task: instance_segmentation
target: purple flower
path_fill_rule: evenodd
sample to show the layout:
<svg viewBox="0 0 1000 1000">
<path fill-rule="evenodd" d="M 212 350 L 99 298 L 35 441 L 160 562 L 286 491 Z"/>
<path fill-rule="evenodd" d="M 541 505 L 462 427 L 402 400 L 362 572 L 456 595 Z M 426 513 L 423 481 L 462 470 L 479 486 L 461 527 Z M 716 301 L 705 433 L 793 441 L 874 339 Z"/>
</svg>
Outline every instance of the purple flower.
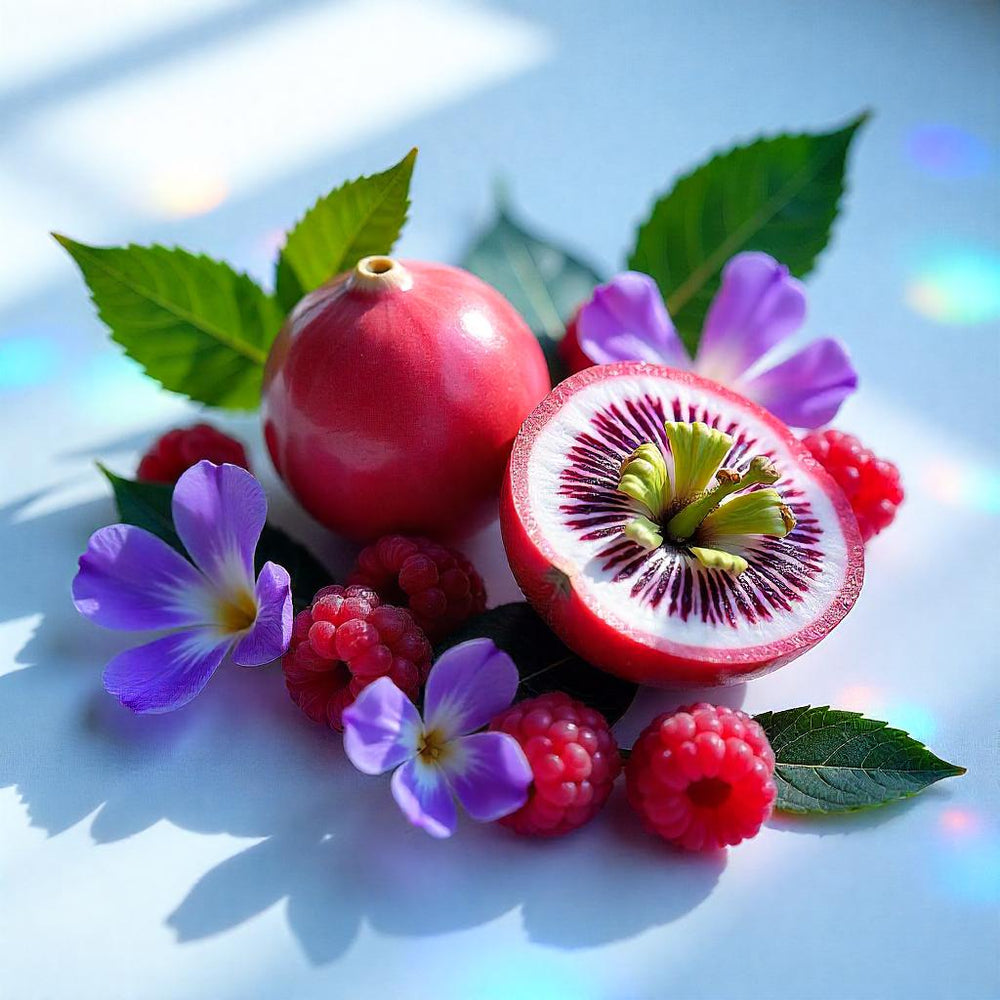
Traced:
<svg viewBox="0 0 1000 1000">
<path fill-rule="evenodd" d="M 116 656 L 104 671 L 104 687 L 135 713 L 163 713 L 183 706 L 200 692 L 229 651 L 237 665 L 254 666 L 269 663 L 286 651 L 291 636 L 292 608 L 289 574 L 285 569 L 268 561 L 254 581 L 254 552 L 266 518 L 266 498 L 258 481 L 245 469 L 203 461 L 182 474 L 172 493 L 173 524 L 193 563 L 155 535 L 139 527 L 116 523 L 92 534 L 72 586 L 75 606 L 80 613 L 105 628 L 128 631 L 169 630 L 167 635 Z"/>
<path fill-rule="evenodd" d="M 518 742 L 506 733 L 491 732 L 476 733 L 512 702 L 518 685 L 518 671 L 512 660 L 487 638 L 463 642 L 444 653 L 431 669 L 425 692 L 425 716 L 423 721 L 416 707 L 388 677 L 381 677 L 366 687 L 343 715 L 345 751 L 354 765 L 365 774 L 380 774 L 396 767 L 390 786 L 395 800 L 409 821 L 436 837 L 448 837 L 456 830 L 457 818 L 455 796 L 474 820 L 492 822 L 524 805 L 533 772 Z"/>
<path fill-rule="evenodd" d="M 710 306 L 694 361 L 688 356 L 667 312 L 656 283 L 647 275 L 628 271 L 597 288 L 578 314 L 577 329 L 581 350 L 597 365 L 626 360 L 648 361 L 692 370 L 725 384 L 757 402 L 793 427 L 814 428 L 830 422 L 847 396 L 857 388 L 857 376 L 843 344 L 831 338 L 816 340 L 778 364 L 767 365 L 771 350 L 802 327 L 806 309 L 805 287 L 786 268 L 764 252 L 746 252 L 733 257 L 723 269 L 721 287 Z"/>
</svg>

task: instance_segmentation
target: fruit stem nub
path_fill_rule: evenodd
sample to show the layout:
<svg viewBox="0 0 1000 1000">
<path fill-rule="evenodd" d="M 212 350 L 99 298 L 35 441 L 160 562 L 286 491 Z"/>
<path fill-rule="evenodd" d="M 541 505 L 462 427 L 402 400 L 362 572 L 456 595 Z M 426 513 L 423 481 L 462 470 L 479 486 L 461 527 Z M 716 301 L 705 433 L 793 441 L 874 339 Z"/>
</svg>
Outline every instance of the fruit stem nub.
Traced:
<svg viewBox="0 0 1000 1000">
<path fill-rule="evenodd" d="M 350 279 L 351 287 L 363 292 L 376 293 L 395 288 L 405 291 L 412 287 L 413 282 L 412 275 L 400 262 L 391 257 L 383 255 L 371 255 L 363 258 L 356 264 Z"/>
</svg>

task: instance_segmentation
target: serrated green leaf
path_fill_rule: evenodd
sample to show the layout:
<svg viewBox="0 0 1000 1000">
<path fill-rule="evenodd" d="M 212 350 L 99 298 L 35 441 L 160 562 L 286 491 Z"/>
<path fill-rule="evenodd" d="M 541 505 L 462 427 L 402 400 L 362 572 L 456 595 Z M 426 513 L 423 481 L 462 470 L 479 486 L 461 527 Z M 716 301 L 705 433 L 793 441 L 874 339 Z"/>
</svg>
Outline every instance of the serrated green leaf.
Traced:
<svg viewBox="0 0 1000 1000">
<path fill-rule="evenodd" d="M 941 760 L 913 737 L 880 721 L 868 719 L 856 712 L 809 706 L 777 712 L 766 712 L 756 716 L 768 737 L 776 758 L 775 777 L 778 788 L 777 809 L 797 813 L 838 813 L 875 807 L 916 794 L 941 778 L 965 774 L 965 769 Z"/>
<path fill-rule="evenodd" d="M 458 643 L 481 637 L 488 637 L 515 660 L 521 679 L 516 699 L 530 698 L 549 691 L 562 691 L 600 711 L 611 724 L 622 716 L 635 697 L 637 686 L 591 666 L 566 647 L 526 602 L 515 602 L 493 608 L 470 620 L 440 643 L 435 651 L 435 657 Z"/>
<path fill-rule="evenodd" d="M 525 319 L 542 346 L 554 384 L 567 375 L 558 356 L 557 346 L 564 333 L 566 324 L 576 307 L 589 297 L 594 287 L 603 280 L 594 268 L 566 250 L 530 232 L 513 219 L 504 205 L 498 204 L 496 220 L 475 240 L 461 265 L 490 284 L 504 295 Z"/>
<path fill-rule="evenodd" d="M 721 267 L 735 254 L 747 250 L 767 251 L 799 278 L 807 274 L 828 242 L 843 190 L 846 157 L 853 138 L 868 116 L 863 114 L 841 129 L 830 133 L 787 135 L 761 139 L 716 156 L 676 182 L 672 189 L 658 199 L 648 220 L 640 226 L 627 266 L 650 275 L 657 281 L 671 315 L 689 352 L 694 356 L 708 306 L 719 287 Z"/>
<path fill-rule="evenodd" d="M 276 278 L 276 295 L 283 308 L 289 312 L 303 296 L 366 256 L 390 252 L 406 220 L 409 204 L 409 187 L 417 152 L 415 147 L 398 163 L 384 172 L 349 181 L 317 200 L 315 204 L 289 232 L 277 263 Z"/>
<path fill-rule="evenodd" d="M 98 465 L 112 486 L 121 521 L 147 530 L 161 538 L 183 555 L 188 555 L 174 528 L 171 505 L 173 490 L 172 485 L 125 479 Z M 309 604 L 316 591 L 333 582 L 331 574 L 301 545 L 280 529 L 268 523 L 264 527 L 255 553 L 255 568 L 259 572 L 265 562 L 271 561 L 284 567 L 289 572 L 296 611 Z"/>
<path fill-rule="evenodd" d="M 103 322 L 109 327 L 113 338 L 163 387 L 209 405 L 238 409 L 255 409 L 259 404 L 263 367 L 270 346 L 281 326 L 283 315 L 276 302 L 248 277 L 222 262 L 161 246 L 93 247 L 53 234 L 79 266 Z"/>
</svg>

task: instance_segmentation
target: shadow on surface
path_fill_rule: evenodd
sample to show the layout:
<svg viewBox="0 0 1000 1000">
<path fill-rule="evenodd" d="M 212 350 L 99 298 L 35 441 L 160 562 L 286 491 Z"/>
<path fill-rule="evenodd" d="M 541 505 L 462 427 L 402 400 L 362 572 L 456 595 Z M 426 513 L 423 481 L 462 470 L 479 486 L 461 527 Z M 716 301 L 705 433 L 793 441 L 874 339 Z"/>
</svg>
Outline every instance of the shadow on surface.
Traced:
<svg viewBox="0 0 1000 1000">
<path fill-rule="evenodd" d="M 406 824 L 390 796 L 387 779 L 364 778 L 345 761 L 338 735 L 311 724 L 288 699 L 279 669 L 223 666 L 197 700 L 173 715 L 135 717 L 102 692 L 102 665 L 117 651 L 142 638 L 106 632 L 78 619 L 68 593 L 76 558 L 94 527 L 114 519 L 110 498 L 31 516 L 37 496 L 0 508 L 0 546 L 11 566 L 32 566 L 21 581 L 12 575 L 3 586 L 3 621 L 42 617 L 15 660 L 22 668 L 0 675 L 0 697 L 5 719 L 0 787 L 15 785 L 34 825 L 54 836 L 91 816 L 90 834 L 98 845 L 137 835 L 162 819 L 191 832 L 266 838 L 203 875 L 167 919 L 181 941 L 196 940 L 231 929 L 285 899 L 289 926 L 311 963 L 328 963 L 348 949 L 364 920 L 387 935 L 424 936 L 476 926 L 520 907 L 529 939 L 559 948 L 593 947 L 674 920 L 708 897 L 724 865 L 724 859 L 679 857 L 637 828 L 618 789 L 602 819 L 573 836 L 554 842 L 525 841 L 498 827 L 467 823 L 454 841 L 438 842 Z"/>
</svg>

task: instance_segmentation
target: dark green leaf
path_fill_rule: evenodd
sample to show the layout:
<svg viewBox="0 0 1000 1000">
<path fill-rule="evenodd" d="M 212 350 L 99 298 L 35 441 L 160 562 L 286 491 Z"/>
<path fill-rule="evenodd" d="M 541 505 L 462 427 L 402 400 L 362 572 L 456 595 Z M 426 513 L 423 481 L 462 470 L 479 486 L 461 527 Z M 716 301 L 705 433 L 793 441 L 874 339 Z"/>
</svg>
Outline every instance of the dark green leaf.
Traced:
<svg viewBox="0 0 1000 1000">
<path fill-rule="evenodd" d="M 270 561 L 282 566 L 288 571 L 292 584 L 293 603 L 297 612 L 308 606 L 318 590 L 335 582 L 331 573 L 303 546 L 282 530 L 268 523 L 264 527 L 256 552 L 255 563 L 258 573 L 265 562 Z"/>
<path fill-rule="evenodd" d="M 149 530 L 186 556 L 186 552 L 174 528 L 171 507 L 173 486 L 125 479 L 99 466 L 112 485 L 121 522 Z M 316 591 L 333 582 L 331 574 L 301 545 L 279 528 L 265 524 L 256 551 L 255 566 L 258 573 L 265 562 L 270 561 L 282 566 L 288 571 L 292 582 L 293 599 L 297 610 L 309 604 Z"/>
<path fill-rule="evenodd" d="M 146 373 L 168 389 L 210 405 L 238 409 L 255 409 L 259 404 L 263 367 L 271 344 L 279 330 L 284 316 L 276 301 L 250 279 L 224 263 L 176 249 L 157 246 L 91 247 L 57 234 L 55 238 L 78 264 L 101 318 L 119 344 L 145 369 Z"/>
<path fill-rule="evenodd" d="M 720 154 L 681 179 L 655 203 L 650 217 L 638 230 L 636 244 L 627 262 L 630 268 L 648 273 L 657 281 L 675 323 L 689 351 L 694 355 L 708 306 L 719 287 L 721 267 L 735 254 L 747 250 L 765 251 L 780 261 L 799 277 L 808 273 L 827 243 L 843 190 L 846 157 L 854 135 L 868 117 L 865 113 L 838 131 L 822 134 L 783 135 L 758 141 Z"/>
<path fill-rule="evenodd" d="M 603 280 L 595 269 L 559 246 L 529 232 L 512 218 L 505 206 L 500 203 L 494 223 L 479 236 L 461 265 L 498 289 L 522 315 L 541 343 L 554 384 L 566 376 L 557 352 L 557 345 L 575 308 L 589 297 L 594 287 Z"/>
<path fill-rule="evenodd" d="M 132 480 L 121 477 L 99 464 L 99 468 L 112 486 L 120 519 L 124 523 L 144 528 L 162 539 L 182 554 L 187 555 L 183 545 L 176 533 L 172 519 L 171 500 L 173 489 L 170 485 Z"/>
<path fill-rule="evenodd" d="M 860 713 L 808 706 L 773 713 L 768 711 L 755 717 L 766 733 L 776 756 L 777 809 L 798 813 L 837 813 L 874 807 L 914 795 L 942 778 L 964 774 L 966 769 L 943 761 L 902 730 L 889 728 L 885 722 L 864 718 Z"/>
<path fill-rule="evenodd" d="M 285 310 L 290 311 L 302 296 L 353 265 L 363 257 L 390 252 L 406 220 L 409 203 L 409 186 L 418 150 L 412 149 L 401 161 L 384 172 L 349 181 L 319 199 L 289 232 L 277 264 L 276 279 L 276 296 Z"/>
<path fill-rule="evenodd" d="M 521 681 L 517 696 L 518 700 L 530 698 L 552 690 L 562 691 L 600 711 L 611 724 L 621 717 L 634 699 L 637 686 L 595 668 L 584 661 L 564 645 L 527 603 L 517 602 L 493 608 L 470 620 L 440 643 L 435 652 L 436 656 L 457 644 L 474 638 L 487 637 L 513 658 L 519 670 Z"/>
</svg>

